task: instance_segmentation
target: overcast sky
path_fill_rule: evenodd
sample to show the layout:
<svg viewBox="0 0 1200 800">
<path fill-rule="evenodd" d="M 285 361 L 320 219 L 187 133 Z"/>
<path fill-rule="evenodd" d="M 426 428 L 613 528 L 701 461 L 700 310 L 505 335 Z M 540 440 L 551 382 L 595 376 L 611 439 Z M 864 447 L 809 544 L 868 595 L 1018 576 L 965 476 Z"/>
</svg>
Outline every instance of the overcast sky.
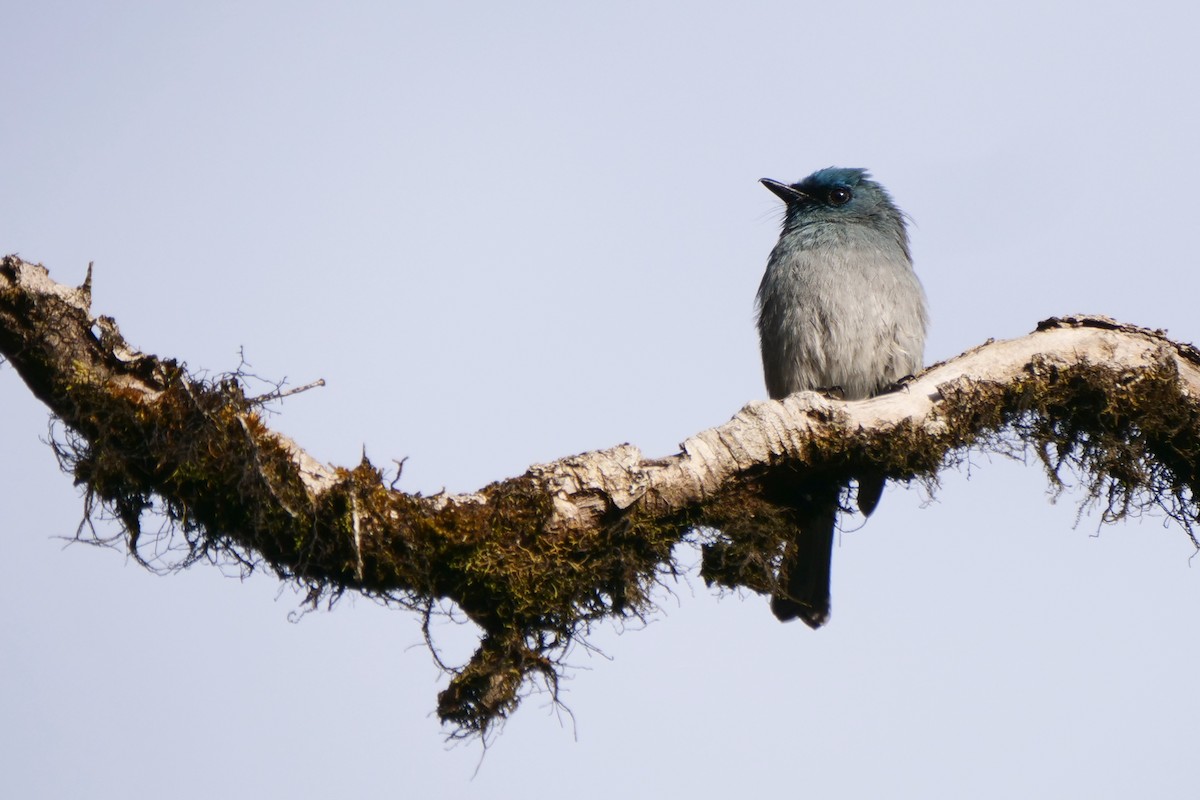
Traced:
<svg viewBox="0 0 1200 800">
<path fill-rule="evenodd" d="M 657 456 L 763 397 L 752 299 L 779 225 L 779 203 L 757 179 L 794 181 L 825 165 L 869 167 L 911 217 L 914 261 L 931 301 L 930 364 L 994 337 L 1020 336 L 1051 314 L 1092 311 L 1197 340 L 1195 242 L 1200 174 L 1196 13 L 1183 2 L 994 4 L 791 3 L 143 3 L 1 2 L 0 250 L 44 263 L 58 281 L 77 284 L 94 260 L 94 303 L 140 348 L 213 373 L 237 368 L 241 352 L 259 375 L 328 386 L 287 400 L 271 423 L 332 464 L 408 457 L 403 489 L 466 491 L 560 456 L 628 441 Z M 843 534 L 833 560 L 833 620 L 821 631 L 776 623 L 761 596 L 716 598 L 692 570 L 644 630 L 597 629 L 591 640 L 608 658 L 577 651 L 564 698 L 575 719 L 533 696 L 482 758 L 478 745 L 447 746 L 432 709 L 443 684 L 411 615 L 355 600 L 290 623 L 299 599 L 265 575 L 242 582 L 208 567 L 156 578 L 116 551 L 65 544 L 82 518 L 82 499 L 45 444 L 48 415 L 10 368 L 1 367 L 0 400 L 0 795 L 7 797 L 823 797 L 1193 797 L 1199 702 L 1193 687 L 1200 650 L 1200 580 L 1186 535 L 1156 517 L 1103 529 L 1069 491 L 1053 503 L 1039 467 L 975 453 L 931 498 L 917 487 L 891 486 L 870 524 Z M 451 656 L 469 652 L 467 630 L 441 630 Z"/>
</svg>

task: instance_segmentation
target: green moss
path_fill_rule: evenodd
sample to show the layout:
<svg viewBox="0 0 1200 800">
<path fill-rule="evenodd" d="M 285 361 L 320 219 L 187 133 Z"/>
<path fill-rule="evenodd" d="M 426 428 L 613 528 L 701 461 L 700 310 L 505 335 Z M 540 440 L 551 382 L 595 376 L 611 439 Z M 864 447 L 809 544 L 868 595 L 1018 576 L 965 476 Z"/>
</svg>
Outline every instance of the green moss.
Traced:
<svg viewBox="0 0 1200 800">
<path fill-rule="evenodd" d="M 439 599 L 452 599 L 485 633 L 479 649 L 439 697 L 439 714 L 461 732 L 478 735 L 506 716 L 537 678 L 554 693 L 565 652 L 598 620 L 644 615 L 652 606 L 655 586 L 678 570 L 671 551 L 683 540 L 702 544 L 702 576 L 711 584 L 766 593 L 773 589 L 780 550 L 790 535 L 791 519 L 770 486 L 782 474 L 842 484 L 867 471 L 898 481 L 935 482 L 939 471 L 958 462 L 971 449 L 1011 454 L 1034 450 L 1057 485 L 1064 469 L 1082 476 L 1087 496 L 1111 520 L 1156 506 L 1181 522 L 1191 535 L 1200 449 L 1200 423 L 1192 399 L 1184 397 L 1172 360 L 1151 369 L 1119 371 L 1083 363 L 1064 368 L 1042 360 L 1009 384 L 962 381 L 944 387 L 935 426 L 904 423 L 882 432 L 827 428 L 789 462 L 751 469 L 692 507 L 655 517 L 640 506 L 610 511 L 595 528 L 563 529 L 550 526 L 554 506 L 548 490 L 531 474 L 495 483 L 481 490 L 483 502 L 443 502 L 387 489 L 381 472 L 367 461 L 338 473 L 332 489 L 311 497 L 287 452 L 270 436 L 236 375 L 200 382 L 166 361 L 154 373 L 163 388 L 157 399 L 100 382 L 79 367 L 59 393 L 56 409 L 69 427 L 56 449 L 77 482 L 115 511 L 127 529 L 130 549 L 179 552 L 178 567 L 203 559 L 225 559 L 246 569 L 264 567 L 306 589 L 309 602 L 334 601 L 348 589 L 430 615 Z M 143 535 L 138 521 L 156 498 L 169 526 L 152 536 Z"/>
</svg>

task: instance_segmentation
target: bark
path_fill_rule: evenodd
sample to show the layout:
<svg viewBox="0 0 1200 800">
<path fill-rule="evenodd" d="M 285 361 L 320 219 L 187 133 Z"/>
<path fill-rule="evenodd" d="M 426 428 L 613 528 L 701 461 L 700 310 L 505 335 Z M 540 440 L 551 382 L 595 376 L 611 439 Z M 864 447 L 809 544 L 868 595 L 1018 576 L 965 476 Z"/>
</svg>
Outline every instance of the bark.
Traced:
<svg viewBox="0 0 1200 800">
<path fill-rule="evenodd" d="M 1037 453 L 1054 482 L 1063 468 L 1075 471 L 1107 521 L 1156 506 L 1177 520 L 1191 537 L 1200 447 L 1200 353 L 1157 332 L 1092 315 L 1048 319 L 1020 340 L 991 341 L 928 369 L 891 393 L 848 403 L 811 392 L 749 404 L 726 423 L 695 434 L 673 456 L 649 459 L 629 443 L 540 465 L 467 494 L 426 496 L 396 491 L 370 462 L 344 468 L 321 464 L 292 441 L 268 429 L 257 412 L 276 395 L 249 398 L 239 373 L 201 380 L 170 359 L 139 352 L 123 339 L 114 321 L 90 311 L 90 281 L 75 289 L 53 282 L 44 268 L 10 256 L 0 262 L 0 352 L 64 427 L 56 447 L 65 466 L 87 491 L 87 507 L 116 514 L 131 552 L 176 550 L 180 567 L 205 559 L 232 559 L 249 569 L 265 568 L 306 588 L 313 604 L 353 591 L 430 614 L 451 600 L 482 628 L 479 649 L 439 696 L 438 712 L 457 734 L 479 734 L 507 715 L 540 677 L 553 691 L 565 648 L 599 619 L 641 614 L 649 608 L 655 583 L 676 572 L 671 549 L 683 540 L 703 547 L 702 574 L 709 583 L 771 593 L 789 522 L 764 488 L 783 471 L 845 481 L 855 474 L 881 474 L 892 480 L 935 482 L 939 471 L 957 464 L 970 449 Z M 150 508 L 170 524 L 144 536 L 140 520 Z"/>
</svg>

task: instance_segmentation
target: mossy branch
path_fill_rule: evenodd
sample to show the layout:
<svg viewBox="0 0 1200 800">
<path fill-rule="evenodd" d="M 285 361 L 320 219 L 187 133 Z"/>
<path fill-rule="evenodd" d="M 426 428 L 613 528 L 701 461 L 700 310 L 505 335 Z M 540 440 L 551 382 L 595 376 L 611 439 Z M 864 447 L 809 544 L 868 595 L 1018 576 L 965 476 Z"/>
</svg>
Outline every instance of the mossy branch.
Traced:
<svg viewBox="0 0 1200 800">
<path fill-rule="evenodd" d="M 703 545 L 702 574 L 708 582 L 770 593 L 789 520 L 764 488 L 782 471 L 818 472 L 842 480 L 870 471 L 896 480 L 932 482 L 971 448 L 1005 453 L 1032 448 L 1054 482 L 1063 468 L 1075 469 L 1106 521 L 1157 506 L 1192 533 L 1200 471 L 1200 353 L 1153 331 L 1087 315 L 1050 319 L 1021 340 L 990 342 L 930 368 L 896 391 L 867 401 L 844 402 L 812 393 L 748 405 L 729 422 L 691 437 L 674 456 L 648 460 L 631 444 L 565 458 L 467 494 L 426 496 L 396 491 L 368 461 L 347 469 L 323 465 L 265 425 L 239 373 L 205 381 L 171 360 L 139 352 L 124 341 L 113 320 L 90 313 L 90 280 L 77 290 L 53 282 L 44 268 L 11 256 L 0 262 L 0 352 L 66 428 L 55 448 L 94 508 L 97 501 L 117 515 L 134 556 L 181 546 L 180 565 L 229 558 L 248 568 L 263 566 L 305 588 L 312 604 L 352 591 L 428 613 L 443 599 L 455 602 L 483 631 L 479 649 L 439 696 L 438 712 L 457 734 L 479 734 L 510 713 L 538 677 L 554 690 L 566 648 L 598 620 L 640 615 L 650 608 L 653 585 L 676 570 L 671 548 L 687 539 Z M 170 524 L 147 537 L 139 522 L 153 503 Z"/>
</svg>

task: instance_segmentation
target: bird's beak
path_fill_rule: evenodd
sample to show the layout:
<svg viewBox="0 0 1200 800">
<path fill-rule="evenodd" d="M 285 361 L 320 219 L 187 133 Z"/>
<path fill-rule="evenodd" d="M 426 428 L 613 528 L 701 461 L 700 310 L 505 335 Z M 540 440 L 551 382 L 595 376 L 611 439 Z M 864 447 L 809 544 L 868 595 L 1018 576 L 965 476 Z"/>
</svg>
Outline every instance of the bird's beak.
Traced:
<svg viewBox="0 0 1200 800">
<path fill-rule="evenodd" d="M 760 180 L 763 185 L 785 202 L 789 204 L 809 199 L 809 195 L 802 192 L 790 185 L 771 179 L 764 178 Z"/>
</svg>

